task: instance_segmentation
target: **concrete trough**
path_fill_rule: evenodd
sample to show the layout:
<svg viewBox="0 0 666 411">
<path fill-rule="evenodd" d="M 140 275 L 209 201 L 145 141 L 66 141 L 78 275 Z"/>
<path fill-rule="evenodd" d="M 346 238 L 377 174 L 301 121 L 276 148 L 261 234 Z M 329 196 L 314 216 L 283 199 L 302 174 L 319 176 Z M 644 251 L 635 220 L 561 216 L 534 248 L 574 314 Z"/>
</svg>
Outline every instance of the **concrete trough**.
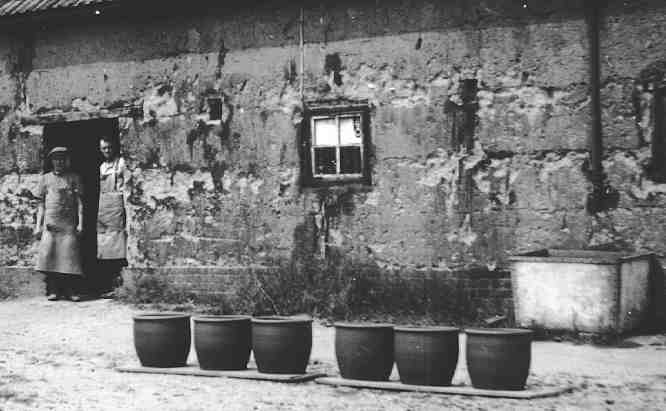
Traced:
<svg viewBox="0 0 666 411">
<path fill-rule="evenodd" d="M 512 269 L 511 273 L 516 321 L 519 326 L 539 329 L 597 333 L 623 333 L 635 330 L 643 324 L 648 315 L 650 295 L 649 285 L 652 254 L 631 255 L 630 253 L 586 250 L 545 249 L 511 257 Z"/>
</svg>

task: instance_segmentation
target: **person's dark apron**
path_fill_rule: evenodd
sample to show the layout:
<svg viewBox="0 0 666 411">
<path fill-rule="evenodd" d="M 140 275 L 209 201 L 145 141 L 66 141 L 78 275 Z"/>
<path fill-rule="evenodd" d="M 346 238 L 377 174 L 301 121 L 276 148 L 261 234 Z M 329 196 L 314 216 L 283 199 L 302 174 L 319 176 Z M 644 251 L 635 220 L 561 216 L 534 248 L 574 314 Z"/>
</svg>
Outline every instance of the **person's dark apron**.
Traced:
<svg viewBox="0 0 666 411">
<path fill-rule="evenodd" d="M 115 162 L 112 174 L 100 175 L 100 193 L 99 208 L 97 220 L 97 258 L 101 260 L 112 259 L 126 259 L 126 254 L 127 236 L 125 231 L 126 221 L 123 193 L 117 189 L 118 162 Z"/>
<path fill-rule="evenodd" d="M 77 275 L 83 275 L 78 237 L 76 231 L 78 212 L 77 194 L 72 186 L 65 177 L 50 179 L 46 184 L 45 207 L 44 223 L 45 227 L 42 234 L 36 267 L 38 271 Z"/>
</svg>

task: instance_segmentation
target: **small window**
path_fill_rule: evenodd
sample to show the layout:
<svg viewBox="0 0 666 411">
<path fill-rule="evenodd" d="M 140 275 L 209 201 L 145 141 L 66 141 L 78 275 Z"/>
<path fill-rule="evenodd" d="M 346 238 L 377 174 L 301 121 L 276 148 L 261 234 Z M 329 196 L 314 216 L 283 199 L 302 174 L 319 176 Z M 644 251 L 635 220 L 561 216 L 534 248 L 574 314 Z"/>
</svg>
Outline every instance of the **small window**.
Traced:
<svg viewBox="0 0 666 411">
<path fill-rule="evenodd" d="M 341 180 L 351 178 L 361 178 L 363 174 L 364 163 L 363 158 L 363 136 L 362 113 L 347 113 L 333 116 L 312 116 L 311 121 L 312 138 L 311 151 L 312 176 L 317 178 Z"/>
<path fill-rule="evenodd" d="M 332 185 L 352 183 L 370 184 L 370 165 L 368 160 L 370 156 L 370 140 L 369 136 L 370 124 L 369 107 L 366 100 L 350 102 L 319 102 L 306 105 L 305 118 L 301 143 L 301 172 L 305 186 Z"/>
</svg>

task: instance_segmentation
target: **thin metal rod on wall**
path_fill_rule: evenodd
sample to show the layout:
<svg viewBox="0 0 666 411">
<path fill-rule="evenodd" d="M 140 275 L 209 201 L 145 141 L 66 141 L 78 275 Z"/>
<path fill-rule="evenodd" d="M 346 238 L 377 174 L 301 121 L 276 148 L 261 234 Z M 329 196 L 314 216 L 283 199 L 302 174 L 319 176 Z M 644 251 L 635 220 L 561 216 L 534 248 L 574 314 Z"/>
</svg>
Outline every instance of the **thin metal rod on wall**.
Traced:
<svg viewBox="0 0 666 411">
<path fill-rule="evenodd" d="M 300 62 L 299 89 L 301 101 L 304 96 L 304 68 L 305 64 L 304 53 L 305 52 L 304 47 L 304 9 L 302 6 L 300 9 L 299 38 Z"/>
</svg>

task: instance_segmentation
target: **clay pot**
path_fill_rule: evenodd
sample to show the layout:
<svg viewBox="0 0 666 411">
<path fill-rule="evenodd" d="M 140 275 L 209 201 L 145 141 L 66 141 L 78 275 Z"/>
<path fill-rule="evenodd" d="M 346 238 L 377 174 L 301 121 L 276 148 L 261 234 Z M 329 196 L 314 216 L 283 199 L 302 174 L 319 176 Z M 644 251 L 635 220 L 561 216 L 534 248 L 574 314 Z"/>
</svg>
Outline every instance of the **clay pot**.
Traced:
<svg viewBox="0 0 666 411">
<path fill-rule="evenodd" d="M 393 326 L 389 324 L 357 323 L 335 323 L 335 353 L 340 373 L 343 378 L 351 379 L 377 381 L 387 381 L 393 368 L 394 356 Z"/>
<path fill-rule="evenodd" d="M 305 374 L 311 351 L 312 343 L 312 319 L 308 317 L 295 317 L 268 316 L 252 318 L 252 347 L 258 370 L 263 373 L 288 374 Z"/>
<path fill-rule="evenodd" d="M 251 347 L 251 317 L 247 316 L 198 316 L 193 318 L 194 330 L 194 345 L 200 368 L 207 370 L 243 370 L 247 368 Z"/>
<path fill-rule="evenodd" d="M 135 350 L 142 365 L 148 367 L 178 367 L 186 365 L 191 343 L 190 316 L 185 313 L 154 313 L 140 314 L 133 317 L 134 321 L 133 329 Z"/>
<path fill-rule="evenodd" d="M 459 350 L 458 328 L 450 327 L 395 327 L 395 358 L 401 382 L 405 384 L 415 385 L 450 386 L 457 365 Z"/>
<path fill-rule="evenodd" d="M 501 390 L 523 390 L 529 373 L 531 356 L 532 330 L 500 328 L 498 329 L 467 329 L 466 356 L 468 371 L 474 388 Z"/>
</svg>

